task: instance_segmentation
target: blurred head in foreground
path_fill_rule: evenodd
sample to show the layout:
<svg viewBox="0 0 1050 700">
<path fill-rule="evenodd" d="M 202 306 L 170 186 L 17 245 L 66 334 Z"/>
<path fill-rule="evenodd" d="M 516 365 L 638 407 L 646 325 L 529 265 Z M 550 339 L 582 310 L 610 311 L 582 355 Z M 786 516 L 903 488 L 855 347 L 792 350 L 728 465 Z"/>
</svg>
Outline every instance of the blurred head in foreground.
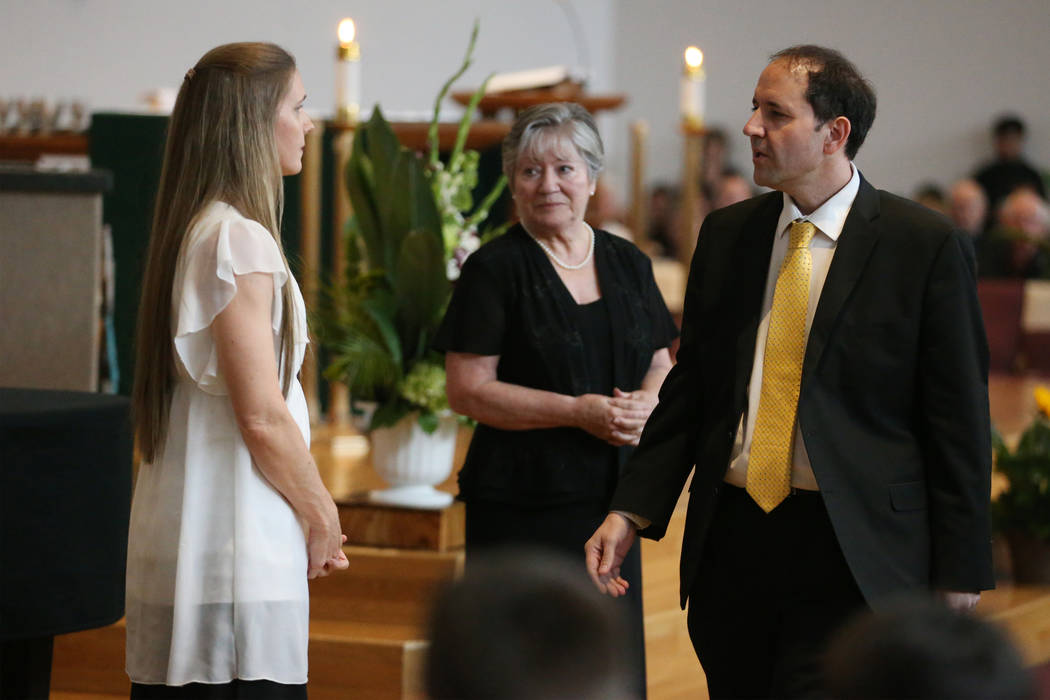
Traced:
<svg viewBox="0 0 1050 700">
<path fill-rule="evenodd" d="M 427 696 L 435 700 L 469 698 L 503 700 L 630 700 L 629 663 L 626 653 L 626 630 L 617 609 L 593 587 L 580 564 L 552 554 L 508 549 L 470 565 L 463 578 L 448 585 L 435 602 L 430 625 L 430 646 L 425 679 Z"/>
<path fill-rule="evenodd" d="M 1035 700 L 1034 687 L 1017 650 L 998 628 L 975 614 L 953 611 L 938 601 L 927 598 L 900 599 L 878 611 L 859 615 L 843 627 L 831 642 L 825 662 L 827 697 L 842 700 L 871 700 L 889 698 L 920 698 L 927 700 Z"/>
</svg>

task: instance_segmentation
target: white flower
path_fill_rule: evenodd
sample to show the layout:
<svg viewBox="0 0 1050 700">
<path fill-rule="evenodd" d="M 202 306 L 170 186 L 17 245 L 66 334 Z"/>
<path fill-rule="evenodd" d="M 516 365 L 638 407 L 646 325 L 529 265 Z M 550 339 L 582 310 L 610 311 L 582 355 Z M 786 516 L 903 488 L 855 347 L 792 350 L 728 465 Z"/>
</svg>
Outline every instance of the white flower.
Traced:
<svg viewBox="0 0 1050 700">
<path fill-rule="evenodd" d="M 457 280 L 460 275 L 460 266 L 455 257 L 451 257 L 446 264 L 446 276 L 448 280 L 453 281 Z"/>
</svg>

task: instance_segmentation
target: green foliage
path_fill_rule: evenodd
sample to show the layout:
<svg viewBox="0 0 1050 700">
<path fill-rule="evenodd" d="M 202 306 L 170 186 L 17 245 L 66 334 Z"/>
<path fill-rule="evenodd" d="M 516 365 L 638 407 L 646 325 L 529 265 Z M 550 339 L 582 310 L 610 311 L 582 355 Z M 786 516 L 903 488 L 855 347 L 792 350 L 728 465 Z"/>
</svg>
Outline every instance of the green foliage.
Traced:
<svg viewBox="0 0 1050 700">
<path fill-rule="evenodd" d="M 428 133 L 429 157 L 426 169 L 430 177 L 434 198 L 441 215 L 443 240 L 447 258 L 455 263 L 447 269 L 449 278 L 456 279 L 463 260 L 484 241 L 502 233 L 510 226 L 508 222 L 479 236 L 478 229 L 507 184 L 506 177 L 502 175 L 478 207 L 474 209 L 473 190 L 478 184 L 477 172 L 480 156 L 475 150 L 463 150 L 470 128 L 470 118 L 484 94 L 491 75 L 486 77 L 479 89 L 474 93 L 460 122 L 455 143 L 446 164 L 439 159 L 439 124 L 441 104 L 453 83 L 470 67 L 479 27 L 475 22 L 464 60 L 459 69 L 444 84 L 436 97 L 432 119 Z"/>
<path fill-rule="evenodd" d="M 426 160 L 401 145 L 378 105 L 368 122 L 359 126 L 344 173 L 353 213 L 344 230 L 348 240 L 345 286 L 332 290 L 320 318 L 321 334 L 334 359 L 324 373 L 329 379 L 346 382 L 354 399 L 376 401 L 371 428 L 393 425 L 406 415 L 418 411 L 420 425 L 430 433 L 438 426 L 437 413 L 448 410 L 443 359 L 430 348 L 451 294 L 451 284 L 464 258 L 480 244 L 477 230 L 505 185 L 504 177 L 471 213 L 479 157 L 476 151 L 464 150 L 471 114 L 484 92 L 484 83 L 460 123 L 456 143 L 447 163 L 440 161 L 438 150 L 438 124 L 440 105 L 452 84 L 469 66 L 479 26 L 475 23 L 467 53 L 459 70 L 446 82 L 437 98 L 429 134 L 430 152 Z"/>
<path fill-rule="evenodd" d="M 1010 487 L 991 505 L 996 527 L 1001 531 L 1024 530 L 1040 540 L 1050 542 L 1050 423 L 1045 416 L 1039 415 L 1022 435 L 1015 450 L 1011 451 L 997 432 L 993 433 L 993 447 L 997 469 L 1007 478 Z"/>
</svg>

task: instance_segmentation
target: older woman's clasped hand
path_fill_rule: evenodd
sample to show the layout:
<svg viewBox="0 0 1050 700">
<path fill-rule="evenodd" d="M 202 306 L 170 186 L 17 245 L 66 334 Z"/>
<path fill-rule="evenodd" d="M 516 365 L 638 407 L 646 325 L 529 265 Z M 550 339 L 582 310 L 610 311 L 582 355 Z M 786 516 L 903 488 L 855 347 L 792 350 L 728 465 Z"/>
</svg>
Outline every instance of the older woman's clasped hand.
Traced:
<svg viewBox="0 0 1050 700">
<path fill-rule="evenodd" d="M 644 390 L 624 392 L 617 388 L 612 397 L 595 394 L 587 394 L 577 397 L 579 427 L 591 434 L 615 446 L 630 445 L 637 445 L 646 422 L 659 399 L 655 392 Z"/>
</svg>

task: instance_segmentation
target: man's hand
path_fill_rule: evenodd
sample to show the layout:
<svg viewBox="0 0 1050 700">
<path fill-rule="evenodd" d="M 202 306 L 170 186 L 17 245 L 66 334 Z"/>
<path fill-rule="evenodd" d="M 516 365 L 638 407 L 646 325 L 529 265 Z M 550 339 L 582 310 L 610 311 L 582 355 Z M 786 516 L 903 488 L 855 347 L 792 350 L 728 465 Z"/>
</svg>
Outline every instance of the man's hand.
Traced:
<svg viewBox="0 0 1050 700">
<path fill-rule="evenodd" d="M 942 600 L 950 609 L 961 612 L 965 612 L 973 609 L 977 604 L 980 598 L 980 593 L 949 591 L 938 591 L 938 595 Z"/>
<path fill-rule="evenodd" d="M 599 590 L 613 597 L 625 595 L 630 584 L 620 576 L 620 567 L 636 536 L 635 527 L 623 516 L 616 513 L 610 513 L 603 523 L 585 545 L 586 566 L 590 576 Z"/>
</svg>

